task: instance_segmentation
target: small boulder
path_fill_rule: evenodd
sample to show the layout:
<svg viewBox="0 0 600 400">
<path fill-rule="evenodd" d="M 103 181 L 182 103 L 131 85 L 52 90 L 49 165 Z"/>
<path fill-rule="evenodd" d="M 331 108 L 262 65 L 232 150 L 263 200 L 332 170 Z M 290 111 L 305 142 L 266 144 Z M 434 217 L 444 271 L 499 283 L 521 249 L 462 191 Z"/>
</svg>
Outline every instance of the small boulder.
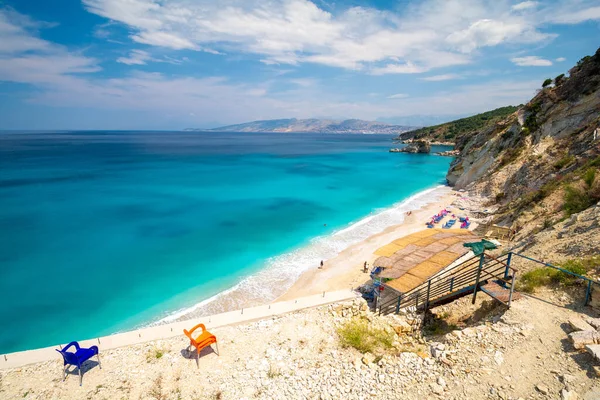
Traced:
<svg viewBox="0 0 600 400">
<path fill-rule="evenodd" d="M 560 393 L 560 399 L 563 400 L 578 400 L 579 398 L 578 394 L 574 391 L 570 391 L 566 389 L 562 389 Z"/>
<path fill-rule="evenodd" d="M 593 328 L 598 329 L 600 328 L 600 318 L 589 318 L 588 320 L 587 318 L 587 323 L 593 327 Z"/>
<path fill-rule="evenodd" d="M 399 318 L 397 318 L 394 322 L 393 330 L 400 336 L 404 334 L 412 332 L 412 328 L 410 324 L 403 319 Z"/>
<path fill-rule="evenodd" d="M 436 383 L 431 383 L 430 386 L 431 389 L 434 394 L 441 395 L 444 393 L 444 388 L 440 385 Z"/>
<path fill-rule="evenodd" d="M 600 360 L 600 345 L 598 344 L 591 344 L 585 346 L 586 350 L 597 360 Z"/>
<path fill-rule="evenodd" d="M 362 362 L 366 365 L 372 364 L 376 357 L 372 354 L 373 353 L 368 352 L 363 355 Z"/>
<path fill-rule="evenodd" d="M 569 338 L 573 344 L 574 348 L 579 350 L 584 349 L 586 345 L 593 344 L 600 344 L 600 334 L 596 331 L 591 331 L 580 331 L 574 332 L 569 334 Z"/>
<path fill-rule="evenodd" d="M 543 384 L 537 384 L 535 388 L 536 388 L 536 390 L 545 395 L 547 395 L 549 392 L 549 390 L 547 386 Z"/>
<path fill-rule="evenodd" d="M 575 331 L 581 331 L 594 330 L 596 329 L 582 319 L 577 317 L 573 317 L 568 320 L 569 325 L 570 325 L 574 332 Z"/>
</svg>

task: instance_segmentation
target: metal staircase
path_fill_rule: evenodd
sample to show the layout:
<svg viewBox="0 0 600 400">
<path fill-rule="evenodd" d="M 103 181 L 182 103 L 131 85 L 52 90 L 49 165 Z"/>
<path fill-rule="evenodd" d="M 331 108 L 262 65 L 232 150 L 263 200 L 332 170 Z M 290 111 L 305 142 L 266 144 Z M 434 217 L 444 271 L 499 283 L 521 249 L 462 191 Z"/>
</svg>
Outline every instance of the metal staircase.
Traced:
<svg viewBox="0 0 600 400">
<path fill-rule="evenodd" d="M 394 313 L 398 313 L 401 309 L 410 308 L 418 312 L 425 311 L 437 306 L 443 305 L 470 294 L 473 294 L 473 304 L 478 292 L 482 291 L 487 294 L 510 307 L 514 290 L 515 277 L 518 270 L 510 266 L 511 253 L 496 258 L 483 252 L 480 256 L 475 256 L 451 268 L 440 271 L 425 282 L 407 292 L 386 301 L 378 305 L 377 310 L 380 315 Z"/>
</svg>

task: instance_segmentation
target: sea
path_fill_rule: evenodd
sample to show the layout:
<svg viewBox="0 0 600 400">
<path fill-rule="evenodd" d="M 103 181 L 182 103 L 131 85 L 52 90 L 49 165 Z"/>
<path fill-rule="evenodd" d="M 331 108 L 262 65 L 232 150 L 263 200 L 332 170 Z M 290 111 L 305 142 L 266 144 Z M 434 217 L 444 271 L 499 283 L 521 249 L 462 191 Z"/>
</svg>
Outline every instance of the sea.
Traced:
<svg viewBox="0 0 600 400">
<path fill-rule="evenodd" d="M 0 132 L 0 322 L 0 354 L 101 336 L 131 329 L 270 302 L 288 290 L 301 273 L 388 226 L 402 222 L 405 212 L 433 201 L 432 190 L 444 184 L 451 158 L 432 155 L 391 153 L 392 135 L 180 132 L 65 131 L 61 132 Z M 448 149 L 434 146 L 433 152 Z"/>
</svg>

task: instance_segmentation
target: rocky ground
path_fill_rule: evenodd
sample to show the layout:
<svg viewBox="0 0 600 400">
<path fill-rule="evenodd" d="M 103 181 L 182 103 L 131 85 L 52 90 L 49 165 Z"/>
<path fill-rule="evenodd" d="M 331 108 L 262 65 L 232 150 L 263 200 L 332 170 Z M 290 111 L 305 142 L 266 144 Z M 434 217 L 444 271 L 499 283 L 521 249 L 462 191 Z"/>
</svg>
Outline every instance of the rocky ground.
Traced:
<svg viewBox="0 0 600 400">
<path fill-rule="evenodd" d="M 575 257 L 580 257 L 600 254 L 600 242 L 598 238 L 600 234 L 600 201 L 599 203 L 579 213 L 574 214 L 567 219 L 544 229 L 534 235 L 528 235 L 521 238 L 522 247 L 525 252 L 532 257 L 543 258 L 548 261 L 556 262 Z"/>
<path fill-rule="evenodd" d="M 494 303 L 482 293 L 474 306 L 468 297 L 434 310 L 438 317 L 424 329 L 430 336 L 409 333 L 409 316 L 375 316 L 359 301 L 316 308 L 250 324 L 218 329 L 213 332 L 219 339 L 220 356 L 208 348 L 202 352 L 198 369 L 193 357 L 185 351 L 187 343 L 184 337 L 101 352 L 102 369 L 90 362 L 85 373 L 83 386 L 79 388 L 77 375 L 73 373 L 63 382 L 61 378 L 61 363 L 57 360 L 8 371 L 0 371 L 0 398 L 7 399 L 361 399 L 386 397 L 392 399 L 600 399 L 600 385 L 595 378 L 593 358 L 583 350 L 575 350 L 568 339 L 568 320 L 583 314 L 565 305 L 578 303 L 567 295 L 549 291 L 539 294 L 540 298 L 526 297 L 514 302 L 510 311 Z M 368 320 L 370 325 L 387 330 L 395 337 L 392 346 L 379 355 L 363 354 L 351 347 L 341 347 L 337 328 L 357 318 Z"/>
</svg>

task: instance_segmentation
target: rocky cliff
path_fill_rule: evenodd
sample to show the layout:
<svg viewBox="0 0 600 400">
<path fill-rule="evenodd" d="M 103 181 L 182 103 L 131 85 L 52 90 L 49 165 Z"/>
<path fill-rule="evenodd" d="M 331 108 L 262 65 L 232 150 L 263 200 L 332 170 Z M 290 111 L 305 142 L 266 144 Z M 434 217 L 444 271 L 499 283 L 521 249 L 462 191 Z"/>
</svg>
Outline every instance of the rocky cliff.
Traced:
<svg viewBox="0 0 600 400">
<path fill-rule="evenodd" d="M 494 223 L 515 227 L 521 231 L 521 236 L 548 228 L 558 222 L 595 204 L 600 198 L 600 48 L 595 55 L 584 58 L 569 71 L 569 77 L 559 76 L 554 80 L 554 84 L 543 89 L 528 103 L 501 120 L 493 122 L 474 132 L 457 136 L 456 148 L 461 154 L 453 161 L 447 176 L 449 184 L 459 189 L 468 189 L 491 199 L 488 205 L 495 213 Z"/>
</svg>

